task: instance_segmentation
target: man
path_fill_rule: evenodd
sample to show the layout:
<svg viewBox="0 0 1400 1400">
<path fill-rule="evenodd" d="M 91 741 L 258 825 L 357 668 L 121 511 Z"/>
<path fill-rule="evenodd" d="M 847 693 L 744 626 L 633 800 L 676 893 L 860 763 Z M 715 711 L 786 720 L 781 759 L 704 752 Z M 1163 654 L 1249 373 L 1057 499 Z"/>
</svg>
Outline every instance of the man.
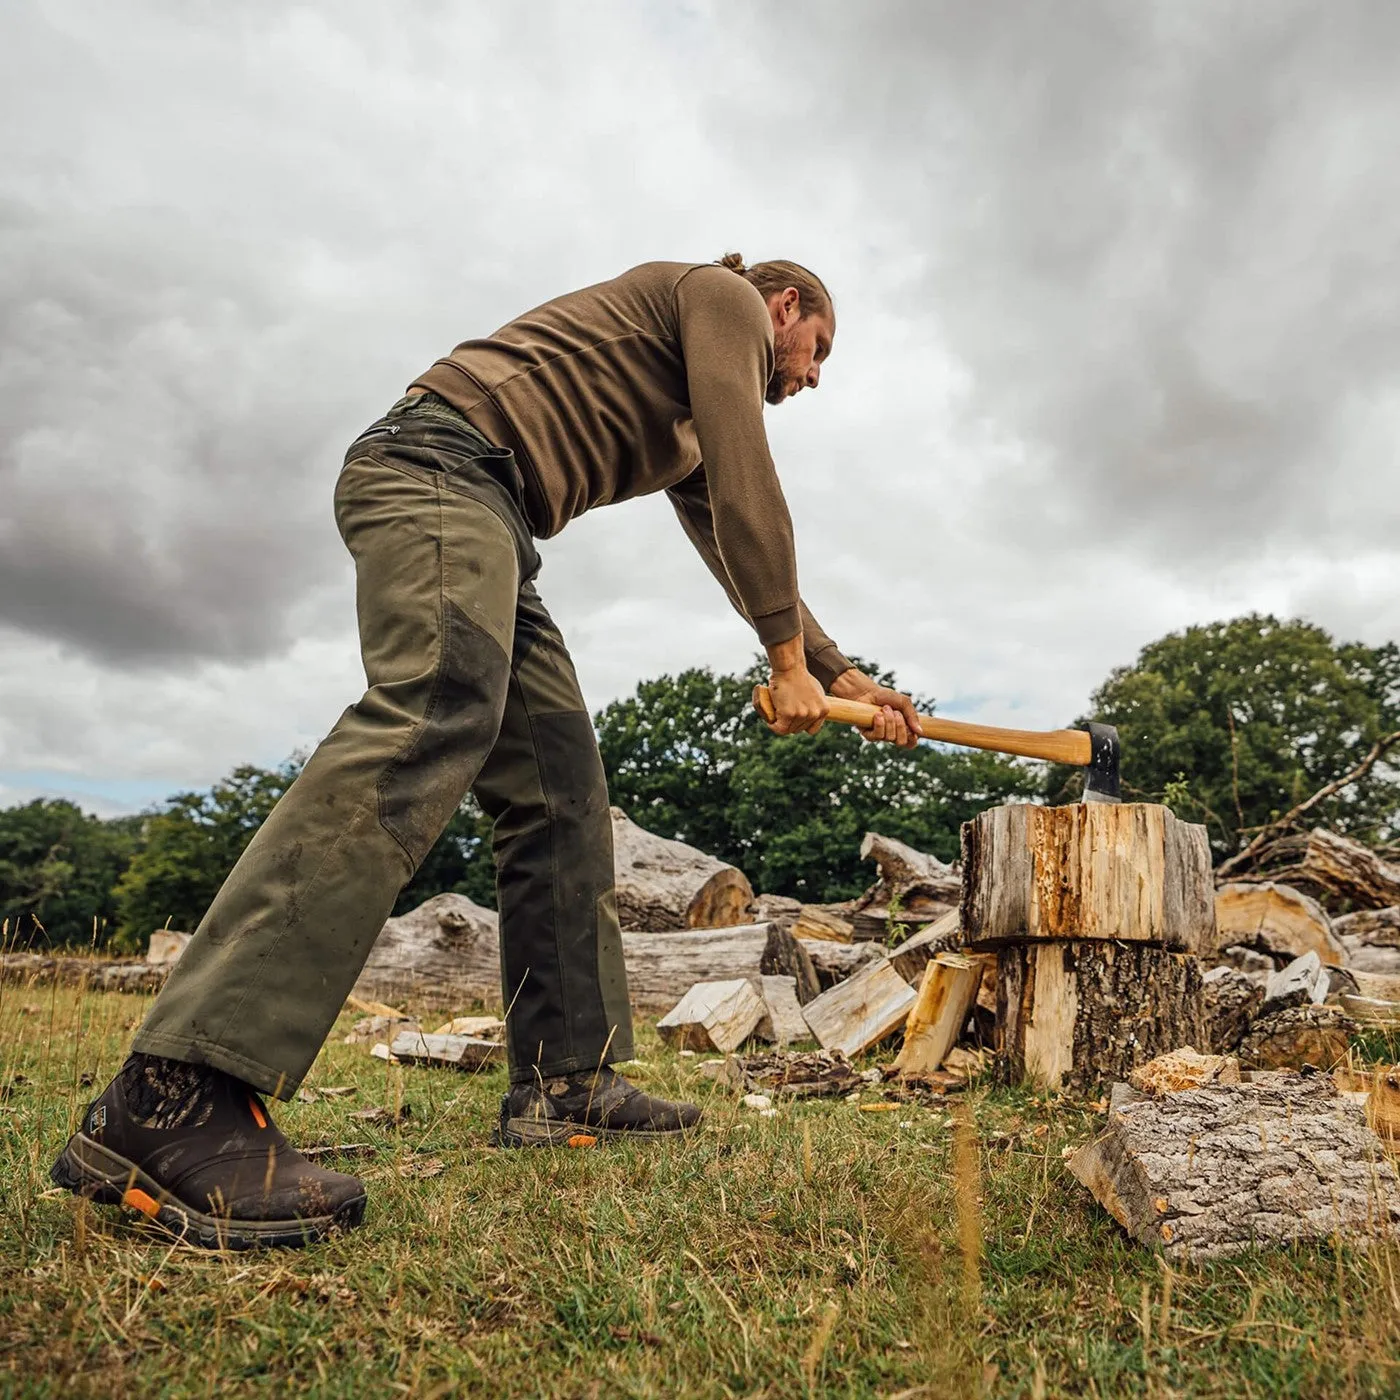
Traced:
<svg viewBox="0 0 1400 1400">
<path fill-rule="evenodd" d="M 544 305 L 438 361 L 350 449 L 336 489 L 336 521 L 357 568 L 357 610 L 368 690 L 338 721 L 241 856 L 135 1038 L 132 1056 L 88 1111 L 52 1171 L 57 1184 L 136 1208 L 195 1239 L 234 1246 L 302 1242 L 362 1220 L 366 1194 L 358 1179 L 321 1168 L 294 1151 L 271 1122 L 260 1094 L 289 1099 L 313 1062 L 396 899 L 470 789 L 493 820 L 510 1079 L 494 1140 L 504 1146 L 559 1144 L 583 1129 L 596 1136 L 672 1137 L 697 1123 L 699 1109 L 645 1095 L 608 1067 L 634 1054 L 615 898 L 608 793 L 589 717 L 563 642 L 533 586 L 540 564 L 534 545 L 589 508 L 665 489 L 687 534 L 767 648 L 778 733 L 817 732 L 827 711 L 825 691 L 884 707 L 868 737 L 913 745 L 913 704 L 854 669 L 800 601 L 790 518 L 767 446 L 761 408 L 817 386 L 836 331 L 831 298 L 817 277 L 791 262 L 746 266 L 736 253 L 716 264 L 653 263 Z"/>
</svg>

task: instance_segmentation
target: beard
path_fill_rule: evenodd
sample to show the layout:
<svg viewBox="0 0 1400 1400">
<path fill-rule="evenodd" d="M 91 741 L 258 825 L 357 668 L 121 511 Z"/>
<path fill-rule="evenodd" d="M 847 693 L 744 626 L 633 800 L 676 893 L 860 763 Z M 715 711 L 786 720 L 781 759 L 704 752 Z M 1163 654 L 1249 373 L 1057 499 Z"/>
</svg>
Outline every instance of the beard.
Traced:
<svg viewBox="0 0 1400 1400">
<path fill-rule="evenodd" d="M 785 336 L 776 336 L 775 340 L 774 359 L 774 368 L 765 390 L 765 401 L 770 405 L 782 404 L 787 397 L 787 385 L 794 377 L 794 358 L 790 341 Z"/>
</svg>

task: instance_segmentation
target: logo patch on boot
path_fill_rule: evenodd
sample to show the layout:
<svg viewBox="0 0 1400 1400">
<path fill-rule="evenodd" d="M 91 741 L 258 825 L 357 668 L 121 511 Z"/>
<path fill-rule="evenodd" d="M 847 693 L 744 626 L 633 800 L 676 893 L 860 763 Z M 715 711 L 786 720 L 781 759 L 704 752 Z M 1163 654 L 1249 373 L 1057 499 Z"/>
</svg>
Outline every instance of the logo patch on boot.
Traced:
<svg viewBox="0 0 1400 1400">
<path fill-rule="evenodd" d="M 107 1110 L 105 1105 L 100 1105 L 91 1113 L 89 1121 L 89 1131 L 94 1134 L 102 1131 L 105 1127 L 107 1119 Z"/>
</svg>

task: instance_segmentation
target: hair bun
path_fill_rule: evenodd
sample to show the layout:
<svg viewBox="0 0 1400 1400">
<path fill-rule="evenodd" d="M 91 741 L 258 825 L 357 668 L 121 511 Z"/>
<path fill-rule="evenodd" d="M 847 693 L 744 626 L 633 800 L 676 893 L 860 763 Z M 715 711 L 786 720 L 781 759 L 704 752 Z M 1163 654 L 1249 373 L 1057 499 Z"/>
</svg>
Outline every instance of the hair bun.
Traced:
<svg viewBox="0 0 1400 1400">
<path fill-rule="evenodd" d="M 735 252 L 728 252 L 719 261 L 720 265 L 740 274 L 746 273 L 747 269 L 742 254 Z"/>
</svg>

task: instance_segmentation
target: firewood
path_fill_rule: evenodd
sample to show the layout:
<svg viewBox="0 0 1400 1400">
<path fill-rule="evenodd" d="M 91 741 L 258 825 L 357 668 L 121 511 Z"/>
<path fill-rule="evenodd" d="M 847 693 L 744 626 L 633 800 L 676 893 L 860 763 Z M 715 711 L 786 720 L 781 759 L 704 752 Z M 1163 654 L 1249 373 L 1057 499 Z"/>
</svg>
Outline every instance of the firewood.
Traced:
<svg viewBox="0 0 1400 1400">
<path fill-rule="evenodd" d="M 1216 947 L 1236 945 L 1258 948 L 1272 955 L 1297 957 L 1314 950 L 1325 965 L 1344 966 L 1347 952 L 1334 933 L 1328 915 L 1317 901 L 1290 886 L 1273 882 L 1248 883 L 1234 882 L 1222 885 L 1215 891 L 1215 909 L 1218 932 Z"/>
<path fill-rule="evenodd" d="M 829 906 L 804 904 L 799 909 L 790 929 L 794 937 L 848 943 L 852 941 L 853 931 L 850 919 L 837 913 Z"/>
<path fill-rule="evenodd" d="M 1221 966 L 1206 972 L 1202 979 L 1202 1043 L 1209 1052 L 1223 1054 L 1233 1051 L 1247 1032 L 1263 1001 L 1264 989 L 1256 980 L 1233 967 Z"/>
<path fill-rule="evenodd" d="M 1400 1003 L 1400 975 L 1393 975 L 1370 973 L 1359 970 L 1353 971 L 1349 970 L 1351 979 L 1356 985 L 1356 994 L 1370 999 Z"/>
<path fill-rule="evenodd" d="M 436 896 L 408 913 L 387 921 L 354 988 L 359 996 L 454 1010 L 474 1002 L 501 1005 L 501 985 L 496 914 L 455 893 Z M 663 933 L 623 933 L 622 940 L 632 1006 L 639 1012 L 663 1011 L 672 1006 L 697 981 L 757 976 L 764 970 L 792 973 L 792 968 L 760 969 L 772 925 L 748 924 L 726 929 L 685 930 Z"/>
<path fill-rule="evenodd" d="M 747 979 L 736 979 L 727 981 L 701 982 L 691 987 L 678 1004 L 656 1024 L 663 1041 L 675 1049 L 712 1050 L 725 1054 L 734 1050 L 753 1034 L 767 1012 L 763 999 Z"/>
<path fill-rule="evenodd" d="M 191 933 L 165 929 L 154 931 L 150 936 L 145 961 L 152 966 L 174 965 L 188 945 L 192 937 Z"/>
<path fill-rule="evenodd" d="M 1266 983 L 1261 1014 L 1267 1015 L 1293 1007 L 1323 1002 L 1326 998 L 1329 982 L 1328 973 L 1323 969 L 1316 951 L 1311 951 L 1271 974 Z"/>
<path fill-rule="evenodd" d="M 1151 804 L 1081 804 L 1052 808 L 1021 804 L 989 809 L 963 826 L 963 889 L 960 909 L 963 937 L 971 947 L 991 947 L 1002 943 L 1057 939 L 1110 939 L 1194 951 L 1214 947 L 1215 921 L 1209 850 L 1204 827 L 1179 821 L 1167 807 Z"/>
<path fill-rule="evenodd" d="M 885 958 L 881 958 L 825 992 L 804 1007 L 804 1015 L 815 1038 L 824 1049 L 838 1051 L 849 1057 L 858 1054 L 887 1037 L 901 1026 L 916 999 L 916 993 Z"/>
<path fill-rule="evenodd" d="M 1106 1130 L 1071 1156 L 1068 1168 L 1137 1242 L 1163 1248 L 1168 1259 L 1208 1259 L 1305 1239 L 1391 1237 L 1400 1221 L 1400 1181 L 1366 1120 L 1362 1106 L 1341 1097 L 1329 1077 L 1265 1076 L 1257 1082 L 1201 1087 L 1156 1098 L 1116 1095 Z"/>
<path fill-rule="evenodd" d="M 926 967 L 916 1000 L 906 1020 L 903 1045 L 893 1067 L 903 1075 L 916 1077 L 937 1070 L 957 1040 L 977 995 L 982 975 L 982 968 L 970 958 L 954 953 L 944 952 L 937 955 Z"/>
<path fill-rule="evenodd" d="M 777 923 L 769 926 L 759 965 L 761 974 L 793 977 L 798 1003 L 804 1005 L 820 993 L 821 987 L 813 961 L 806 948 L 787 930 Z"/>
<path fill-rule="evenodd" d="M 796 992 L 796 978 L 789 976 L 762 975 L 760 979 L 760 988 L 766 1011 L 756 1031 L 757 1037 L 782 1047 L 792 1043 L 810 1040 L 811 1033 L 806 1023 Z"/>
<path fill-rule="evenodd" d="M 1134 1090 L 1150 1095 L 1179 1092 L 1213 1083 L 1236 1084 L 1242 1082 L 1238 1059 L 1233 1056 L 1202 1054 L 1187 1046 L 1159 1056 L 1133 1070 L 1129 1076 L 1129 1084 Z"/>
<path fill-rule="evenodd" d="M 1400 868 L 1384 861 L 1365 845 L 1318 827 L 1310 833 L 1307 848 L 1299 873 L 1317 886 L 1363 910 L 1384 908 L 1400 904 Z"/>
<path fill-rule="evenodd" d="M 1351 1037 L 1358 1029 L 1357 1023 L 1342 1006 L 1307 1004 L 1256 1017 L 1237 1049 L 1241 1064 L 1254 1069 L 1300 1069 L 1309 1065 L 1319 1069 L 1331 1069 L 1347 1057 Z"/>
<path fill-rule="evenodd" d="M 1400 946 L 1400 906 L 1391 906 L 1385 908 L 1370 910 L 1361 910 L 1332 919 L 1333 932 L 1350 948 L 1354 946 Z"/>
<path fill-rule="evenodd" d="M 951 909 L 943 916 L 891 949 L 889 956 L 892 964 L 911 986 L 918 987 L 922 981 L 924 970 L 936 954 L 957 949 L 960 943 L 957 909 Z"/>
<path fill-rule="evenodd" d="M 834 987 L 868 965 L 887 961 L 884 948 L 869 942 L 859 942 L 847 945 L 821 940 L 797 940 L 798 946 L 806 952 L 810 959 L 821 987 L 825 990 Z"/>
<path fill-rule="evenodd" d="M 506 1051 L 501 1041 L 451 1034 L 427 1034 L 416 1031 L 398 1033 L 388 1047 L 393 1058 L 403 1063 L 426 1066 L 440 1066 L 469 1071 L 504 1062 Z"/>
<path fill-rule="evenodd" d="M 752 887 L 741 871 L 684 843 L 657 836 L 630 821 L 620 808 L 611 807 L 618 916 L 624 930 L 660 932 L 690 928 L 716 928 L 740 925 L 749 919 L 747 911 L 754 898 Z"/>
<path fill-rule="evenodd" d="M 1195 957 L 1139 944 L 1080 941 L 1013 945 L 998 950 L 998 1048 L 1002 1052 L 1004 1071 L 1013 1083 L 1025 1079 L 1039 1087 L 1085 1089 L 1099 1082 L 1125 1078 L 1135 1066 L 1179 1046 L 1203 1044 L 1201 972 Z"/>
</svg>

